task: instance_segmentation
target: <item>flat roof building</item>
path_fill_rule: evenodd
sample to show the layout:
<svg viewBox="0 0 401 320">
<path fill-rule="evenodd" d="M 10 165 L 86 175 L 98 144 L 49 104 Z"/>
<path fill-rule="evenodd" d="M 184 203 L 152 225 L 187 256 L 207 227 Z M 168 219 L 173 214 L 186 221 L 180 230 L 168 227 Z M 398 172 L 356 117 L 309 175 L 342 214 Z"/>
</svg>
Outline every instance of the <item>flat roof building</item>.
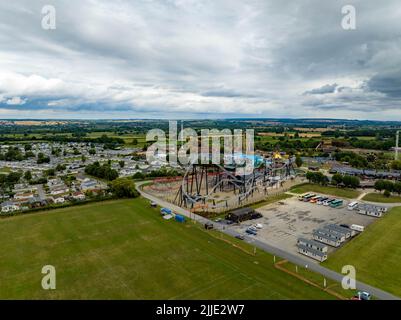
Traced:
<svg viewBox="0 0 401 320">
<path fill-rule="evenodd" d="M 246 207 L 244 208 L 242 208 L 231 211 L 226 217 L 227 220 L 230 220 L 234 222 L 240 222 L 248 220 L 253 219 L 259 216 L 261 214 L 254 212 L 256 211 L 252 208 Z"/>
<path fill-rule="evenodd" d="M 297 244 L 298 250 L 298 252 L 304 255 L 312 258 L 321 262 L 327 260 L 327 254 L 323 252 L 316 250 L 307 246 L 301 244 Z"/>
</svg>

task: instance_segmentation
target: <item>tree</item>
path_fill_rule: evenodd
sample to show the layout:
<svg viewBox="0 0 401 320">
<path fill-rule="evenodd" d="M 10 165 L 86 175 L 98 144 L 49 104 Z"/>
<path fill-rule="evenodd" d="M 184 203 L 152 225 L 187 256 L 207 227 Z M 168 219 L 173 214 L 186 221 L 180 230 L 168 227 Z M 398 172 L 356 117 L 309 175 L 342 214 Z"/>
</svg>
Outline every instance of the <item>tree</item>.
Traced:
<svg viewBox="0 0 401 320">
<path fill-rule="evenodd" d="M 384 180 L 380 180 L 382 179 L 375 181 L 374 188 L 380 192 L 385 189 L 385 184 Z"/>
<path fill-rule="evenodd" d="M 8 185 L 12 185 L 17 184 L 20 180 L 22 176 L 22 173 L 20 172 L 10 172 L 7 176 L 6 180 Z"/>
<path fill-rule="evenodd" d="M 385 190 L 383 194 L 385 197 L 389 198 L 391 196 L 391 192 L 387 190 Z"/>
<path fill-rule="evenodd" d="M 109 163 L 106 163 L 102 165 L 97 161 L 92 164 L 87 165 L 85 169 L 85 173 L 86 173 L 93 176 L 111 181 L 116 179 L 117 177 L 118 179 L 118 173 L 116 170 L 112 169 Z"/>
<path fill-rule="evenodd" d="M 324 185 L 325 185 L 328 183 L 328 179 L 323 173 L 319 172 L 314 172 L 308 171 L 306 175 L 306 177 L 310 182 L 319 184 Z"/>
<path fill-rule="evenodd" d="M 66 170 L 66 165 L 64 164 L 58 164 L 56 167 L 56 171 L 62 171 Z"/>
<path fill-rule="evenodd" d="M 49 157 L 44 155 L 43 153 L 39 153 L 37 159 L 37 164 L 49 163 L 50 162 L 50 158 Z"/>
<path fill-rule="evenodd" d="M 143 173 L 139 172 L 137 172 L 133 175 L 133 179 L 136 179 L 141 180 L 145 178 L 146 177 Z"/>
<path fill-rule="evenodd" d="M 395 192 L 400 195 L 401 193 L 401 182 L 398 181 L 394 183 L 394 192 Z"/>
<path fill-rule="evenodd" d="M 387 191 L 391 193 L 392 191 L 393 193 L 394 188 L 394 184 L 393 182 L 388 180 L 384 180 L 384 189 Z"/>
<path fill-rule="evenodd" d="M 89 151 L 90 156 L 91 155 L 95 155 L 96 153 L 96 152 L 95 148 L 91 148 Z"/>
<path fill-rule="evenodd" d="M 136 138 L 134 138 L 132 142 L 132 143 L 134 146 L 138 145 L 138 139 Z"/>
<path fill-rule="evenodd" d="M 128 178 L 118 178 L 111 182 L 110 187 L 111 190 L 117 197 L 122 198 L 134 198 L 140 195 L 135 188 L 135 184 L 133 180 Z"/>
<path fill-rule="evenodd" d="M 45 171 L 44 174 L 46 177 L 54 177 L 56 174 L 56 170 L 54 169 L 49 169 Z"/>
<path fill-rule="evenodd" d="M 120 168 L 124 168 L 125 164 L 125 161 L 121 160 L 120 162 L 119 160 L 119 164 Z"/>
<path fill-rule="evenodd" d="M 32 176 L 31 171 L 30 172 L 29 170 L 25 172 L 24 174 L 24 178 L 27 182 L 28 181 L 32 180 Z"/>
<path fill-rule="evenodd" d="M 396 170 L 401 170 L 401 161 L 399 160 L 395 160 L 391 162 L 391 169 Z"/>
<path fill-rule="evenodd" d="M 355 188 L 359 187 L 360 183 L 360 182 L 359 178 L 352 176 L 348 175 L 344 175 L 346 176 L 343 176 L 343 183 L 345 187 L 354 188 Z"/>
<path fill-rule="evenodd" d="M 337 186 L 343 183 L 343 176 L 341 174 L 337 173 L 333 175 L 331 180 L 332 184 Z"/>
<path fill-rule="evenodd" d="M 301 167 L 303 163 L 303 162 L 302 158 L 298 155 L 297 154 L 295 161 L 295 162 L 297 166 L 297 167 Z"/>
</svg>

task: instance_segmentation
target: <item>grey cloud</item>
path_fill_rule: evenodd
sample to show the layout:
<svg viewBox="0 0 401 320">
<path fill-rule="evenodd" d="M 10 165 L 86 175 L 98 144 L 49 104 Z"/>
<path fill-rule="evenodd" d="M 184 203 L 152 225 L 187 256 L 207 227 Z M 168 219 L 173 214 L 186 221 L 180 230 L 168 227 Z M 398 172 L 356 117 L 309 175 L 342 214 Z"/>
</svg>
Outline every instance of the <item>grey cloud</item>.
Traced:
<svg viewBox="0 0 401 320">
<path fill-rule="evenodd" d="M 377 74 L 367 81 L 366 85 L 369 90 L 373 91 L 377 91 L 385 94 L 389 97 L 394 98 L 401 98 L 401 72 L 393 72 L 391 73 Z"/>
<path fill-rule="evenodd" d="M 333 84 L 329 84 L 322 86 L 323 87 L 313 89 L 305 92 L 304 94 L 323 94 L 334 93 L 338 85 L 335 83 Z"/>
</svg>

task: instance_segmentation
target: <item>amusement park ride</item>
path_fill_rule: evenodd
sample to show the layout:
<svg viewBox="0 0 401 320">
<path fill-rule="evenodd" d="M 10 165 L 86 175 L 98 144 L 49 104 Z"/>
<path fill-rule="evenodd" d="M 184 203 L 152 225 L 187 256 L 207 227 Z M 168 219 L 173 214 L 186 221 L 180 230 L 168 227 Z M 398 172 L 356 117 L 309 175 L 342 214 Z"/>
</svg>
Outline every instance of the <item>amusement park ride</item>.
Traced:
<svg viewBox="0 0 401 320">
<path fill-rule="evenodd" d="M 267 188 L 278 185 L 295 175 L 294 166 L 295 158 L 291 157 L 286 159 L 281 156 L 279 152 L 275 152 L 271 157 L 267 158 L 259 156 L 243 156 L 253 161 L 252 172 L 240 173 L 246 171 L 236 170 L 243 165 L 238 165 L 233 161 L 222 165 L 209 163 L 207 164 L 193 164 L 188 167 L 182 181 L 174 200 L 174 204 L 191 209 L 197 207 L 203 207 L 209 204 L 215 208 L 218 206 L 228 207 L 233 205 L 237 206 L 241 204 L 256 192 L 267 195 Z M 220 194 L 231 194 L 230 199 L 222 200 Z M 231 201 L 230 206 L 228 201 Z"/>
</svg>

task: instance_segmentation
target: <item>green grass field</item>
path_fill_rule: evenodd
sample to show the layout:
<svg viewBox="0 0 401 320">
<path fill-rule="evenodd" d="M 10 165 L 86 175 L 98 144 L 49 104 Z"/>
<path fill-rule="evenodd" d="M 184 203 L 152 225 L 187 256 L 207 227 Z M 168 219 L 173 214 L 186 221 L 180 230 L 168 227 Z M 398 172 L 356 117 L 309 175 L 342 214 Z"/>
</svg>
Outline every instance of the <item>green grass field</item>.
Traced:
<svg viewBox="0 0 401 320">
<path fill-rule="evenodd" d="M 140 199 L 99 203 L 35 214 L 19 216 L 0 220 L 0 230 L 3 240 L 0 251 L 0 299 L 170 299 L 333 299 L 331 295 L 275 268 L 272 256 L 259 250 L 255 256 L 244 251 L 254 251 L 249 245 L 239 240 L 230 238 L 231 242 L 238 243 L 240 249 L 221 239 L 217 231 L 207 232 L 198 225 L 188 222 L 184 224 L 163 220 L 156 209 L 151 209 L 147 201 Z M 46 291 L 41 288 L 41 270 L 44 265 L 54 265 L 57 273 L 57 290 Z"/>
<path fill-rule="evenodd" d="M 401 203 L 401 197 L 397 196 L 394 196 L 386 197 L 381 193 L 367 193 L 363 198 L 363 200 L 368 201 L 384 203 Z"/>
<path fill-rule="evenodd" d="M 330 258 L 322 264 L 340 273 L 342 266 L 347 264 L 355 266 L 357 279 L 392 293 L 401 297 L 401 274 L 400 270 L 401 260 L 401 207 L 395 207 L 382 218 L 367 227 L 365 231 L 356 238 L 351 241 L 346 243 L 343 248 L 330 255 Z"/>
<path fill-rule="evenodd" d="M 322 186 L 314 184 L 302 184 L 304 185 L 295 186 L 289 190 L 292 191 L 290 192 L 301 194 L 309 192 L 321 193 L 324 194 L 331 195 L 344 198 L 348 198 L 350 199 L 357 198 L 360 194 L 360 192 L 352 189 L 340 188 L 329 186 Z"/>
</svg>

